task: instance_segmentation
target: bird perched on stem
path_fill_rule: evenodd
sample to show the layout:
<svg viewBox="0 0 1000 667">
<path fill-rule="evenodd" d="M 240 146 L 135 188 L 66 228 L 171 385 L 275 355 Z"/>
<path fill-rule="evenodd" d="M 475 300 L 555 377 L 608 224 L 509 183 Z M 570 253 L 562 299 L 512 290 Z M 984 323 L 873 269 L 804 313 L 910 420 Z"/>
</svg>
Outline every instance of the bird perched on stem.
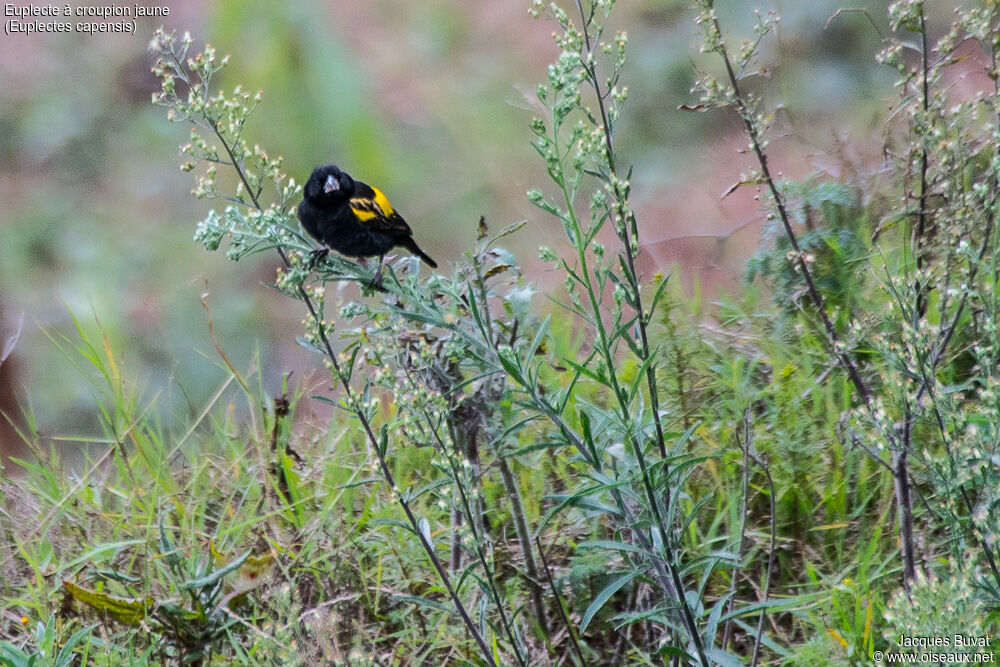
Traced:
<svg viewBox="0 0 1000 667">
<path fill-rule="evenodd" d="M 325 247 L 314 252 L 313 263 L 332 249 L 348 257 L 379 257 L 379 264 L 373 282 L 375 286 L 380 286 L 384 256 L 392 247 L 401 247 L 416 255 L 432 268 L 437 268 L 437 263 L 420 249 L 412 237 L 412 230 L 380 190 L 353 178 L 335 165 L 319 166 L 313 171 L 304 188 L 303 199 L 298 208 L 298 217 L 305 230 Z"/>
</svg>

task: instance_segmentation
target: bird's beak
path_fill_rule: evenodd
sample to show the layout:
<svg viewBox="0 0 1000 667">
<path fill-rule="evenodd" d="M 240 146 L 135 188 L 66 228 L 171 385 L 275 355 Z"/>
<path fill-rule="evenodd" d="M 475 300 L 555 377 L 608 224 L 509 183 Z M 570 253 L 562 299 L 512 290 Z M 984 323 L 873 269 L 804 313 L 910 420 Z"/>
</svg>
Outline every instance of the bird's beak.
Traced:
<svg viewBox="0 0 1000 667">
<path fill-rule="evenodd" d="M 329 194 L 336 191 L 340 189 L 340 184 L 333 174 L 330 174 L 327 178 L 324 184 L 323 188 L 325 194 Z"/>
</svg>

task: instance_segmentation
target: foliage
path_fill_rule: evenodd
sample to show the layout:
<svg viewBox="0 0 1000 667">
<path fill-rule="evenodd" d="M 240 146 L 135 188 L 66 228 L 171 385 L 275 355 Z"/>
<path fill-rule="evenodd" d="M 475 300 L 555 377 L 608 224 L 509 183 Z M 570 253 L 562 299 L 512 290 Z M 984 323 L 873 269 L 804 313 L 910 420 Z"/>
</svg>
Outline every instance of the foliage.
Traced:
<svg viewBox="0 0 1000 667">
<path fill-rule="evenodd" d="M 899 635 L 937 632 L 946 600 L 970 632 L 988 633 L 996 627 L 1000 582 L 996 561 L 998 301 L 999 90 L 953 101 L 942 73 L 962 60 L 955 50 L 966 37 L 977 41 L 995 83 L 1000 9 L 993 1 L 961 13 L 931 61 L 923 2 L 895 2 L 888 11 L 893 31 L 911 31 L 921 43 L 889 37 L 879 58 L 900 72 L 900 103 L 892 118 L 892 181 L 779 180 L 769 167 L 768 140 L 774 118 L 763 95 L 748 85 L 777 17 L 758 15 L 754 37 L 730 49 L 711 0 L 697 2 L 704 47 L 723 71 L 698 78 L 699 111 L 733 108 L 742 121 L 756 166 L 739 181 L 765 191 L 770 214 L 744 293 L 707 311 L 680 296 L 666 277 L 645 278 L 637 268 L 642 229 L 632 204 L 632 171 L 616 147 L 625 102 L 628 35 L 609 31 L 613 1 L 532 4 L 531 14 L 553 21 L 558 54 L 536 92 L 540 113 L 529 128 L 550 180 L 526 195 L 565 236 L 564 245 L 539 249 L 565 290 L 543 308 L 532 279 L 503 245 L 524 223 L 493 229 L 480 217 L 474 246 L 449 270 L 422 277 L 415 257 L 390 260 L 380 291 L 371 287 L 372 268 L 334 254 L 312 265 L 313 244 L 293 218 L 300 187 L 275 156 L 247 138 L 262 94 L 214 88 L 228 60 L 209 46 L 192 56 L 193 39 L 159 32 L 152 42 L 161 89 L 152 99 L 191 128 L 181 169 L 196 173 L 195 196 L 222 203 L 195 227 L 195 241 L 236 261 L 267 250 L 282 262 L 272 287 L 302 304 L 302 346 L 318 355 L 330 376 L 315 386 L 285 384 L 282 397 L 266 396 L 257 373 L 238 370 L 215 337 L 221 382 L 214 398 L 181 433 L 166 432 L 122 370 L 109 341 L 76 321 L 77 336 L 52 339 L 93 381 L 102 406 L 103 453 L 72 479 L 31 429 L 24 434 L 36 451 L 23 488 L 6 480 L 1 489 L 28 522 L 5 515 L 0 527 L 11 538 L 0 554 L 17 572 L 4 595 L 53 627 L 32 640 L 51 653 L 64 619 L 98 614 L 100 642 L 139 664 L 160 661 L 310 664 L 323 660 L 426 664 L 832 664 L 867 661 Z M 71 593 L 55 622 L 50 601 L 63 587 Z M 70 654 L 87 650 L 79 632 L 66 641 Z M 308 413 L 320 404 L 335 408 L 329 420 Z"/>
<path fill-rule="evenodd" d="M 83 643 L 82 658 L 85 662 L 89 653 L 87 644 L 88 636 L 93 626 L 81 628 L 68 637 L 61 645 L 57 643 L 55 618 L 50 616 L 46 623 L 39 621 L 36 625 L 33 638 L 36 650 L 30 654 L 10 642 L 0 642 L 0 664 L 4 667 L 32 667 L 44 665 L 55 667 L 70 667 L 78 657 L 77 646 Z"/>
<path fill-rule="evenodd" d="M 919 639 L 940 637 L 948 642 L 930 649 L 942 653 L 978 653 L 996 660 L 996 648 L 984 639 L 994 633 L 995 624 L 988 620 L 989 614 L 967 577 L 944 565 L 931 576 L 919 574 L 913 585 L 912 593 L 909 597 L 902 590 L 893 595 L 884 614 L 886 625 L 882 633 L 892 649 L 911 654 L 927 651 L 928 646 L 920 646 Z M 917 644 L 901 643 L 901 638 L 918 639 Z"/>
<path fill-rule="evenodd" d="M 846 317 L 856 316 L 864 277 L 858 273 L 866 260 L 868 249 L 863 239 L 866 225 L 856 193 L 842 183 L 820 180 L 814 176 L 801 183 L 786 180 L 778 183 L 778 188 L 789 207 L 792 218 L 802 231 L 797 235 L 797 241 L 811 267 L 818 291 L 829 306 Z M 812 307 L 800 279 L 788 259 L 793 250 L 789 239 L 775 219 L 766 221 L 762 237 L 764 244 L 747 262 L 746 279 L 751 282 L 759 276 L 776 289 L 775 300 L 790 310 Z"/>
</svg>

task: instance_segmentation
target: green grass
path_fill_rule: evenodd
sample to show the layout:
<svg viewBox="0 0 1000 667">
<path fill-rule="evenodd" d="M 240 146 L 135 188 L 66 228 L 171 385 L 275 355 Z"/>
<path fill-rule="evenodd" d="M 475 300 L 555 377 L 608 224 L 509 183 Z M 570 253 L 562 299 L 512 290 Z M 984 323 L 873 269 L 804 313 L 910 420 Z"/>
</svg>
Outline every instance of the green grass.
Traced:
<svg viewBox="0 0 1000 667">
<path fill-rule="evenodd" d="M 475 649 L 451 613 L 427 561 L 409 533 L 397 527 L 401 517 L 352 421 L 336 413 L 330 421 L 316 421 L 308 398 L 290 388 L 288 417 L 275 418 L 274 399 L 262 393 L 257 374 L 233 372 L 220 357 L 217 392 L 190 423 L 165 429 L 131 380 L 98 328 L 80 325 L 74 336 L 53 338 L 94 386 L 105 430 L 102 449 L 63 439 L 46 450 L 42 437 L 25 433 L 37 454 L 20 476 L 3 480 L 3 597 L 8 641 L 31 646 L 34 623 L 51 623 L 63 639 L 103 616 L 65 594 L 64 580 L 113 596 L 197 610 L 185 583 L 225 566 L 247 552 L 266 562 L 261 574 L 238 568 L 223 578 L 217 601 L 243 591 L 246 598 L 220 616 L 186 620 L 195 628 L 223 628 L 206 653 L 244 664 L 307 664 L 323 655 L 343 661 L 375 655 L 399 664 L 475 660 Z M 706 457 L 684 488 L 683 507 L 695 515 L 682 536 L 692 557 L 731 549 L 741 521 L 743 462 L 732 435 L 749 400 L 767 406 L 755 418 L 755 445 L 774 479 L 778 530 L 772 596 L 783 603 L 772 611 L 771 660 L 786 655 L 790 664 L 808 664 L 795 647 L 803 641 L 826 655 L 847 656 L 852 648 L 882 641 L 865 614 L 866 604 L 881 610 L 898 577 L 892 541 L 880 528 L 890 524 L 891 482 L 863 456 L 834 437 L 848 390 L 842 378 L 824 385 L 813 384 L 807 354 L 776 338 L 759 336 L 751 359 L 690 323 L 672 327 L 685 351 L 691 436 L 682 444 L 691 456 Z M 578 622 L 625 561 L 583 544 L 615 538 L 601 512 L 581 508 L 552 516 L 539 535 L 571 618 Z M 592 654 L 658 664 L 645 647 L 643 624 L 623 629 L 615 615 L 642 608 L 650 590 L 642 584 L 618 591 L 594 617 L 581 638 Z M 536 527 L 553 505 L 553 495 L 572 486 L 578 465 L 567 451 L 545 448 L 518 455 L 514 468 L 530 524 Z M 486 473 L 484 492 L 498 578 L 509 608 L 526 610 L 526 583 L 505 497 L 494 473 Z M 174 633 L 105 620 L 89 631 L 90 642 L 114 664 L 142 664 L 185 652 Z M 751 600 L 767 559 L 769 494 L 763 477 L 753 472 L 748 492 L 746 533 L 736 591 Z M 426 448 L 402 447 L 392 459 L 400 488 L 420 488 L 435 478 Z M 428 495 L 416 506 L 428 521 L 440 557 L 447 559 L 449 513 Z M 705 599 L 723 595 L 733 582 L 724 569 L 706 581 Z M 556 354 L 578 353 L 580 342 L 565 329 L 555 329 Z M 529 446 L 550 437 L 545 428 L 528 428 L 511 446 Z M 483 599 L 471 577 L 461 584 L 474 609 Z M 583 385 L 575 400 L 584 405 L 594 398 Z M 691 323 L 680 304 L 668 316 Z M 537 634 L 529 645 L 545 650 Z M 732 306 L 718 316 L 736 317 Z M 23 627 L 9 619 L 28 617 Z"/>
<path fill-rule="evenodd" d="M 963 102 L 970 112 L 947 122 L 937 63 L 908 64 L 890 53 L 905 92 L 922 75 L 929 87 L 903 99 L 908 143 L 893 166 L 897 183 L 775 182 L 768 172 L 763 102 L 740 93 L 738 72 L 756 69 L 758 41 L 730 52 L 708 0 L 699 1 L 706 51 L 724 60 L 728 79 L 697 82 L 705 108 L 733 107 L 742 118 L 778 223 L 750 263 L 744 292 L 708 305 L 677 293 L 675 278 L 646 280 L 635 268 L 639 229 L 611 129 L 625 100 L 626 36 L 604 36 L 608 3 L 542 8 L 557 25 L 560 55 L 537 94 L 544 115 L 531 122 L 534 144 L 553 181 L 528 199 L 565 230 L 568 243 L 540 254 L 564 279 L 565 293 L 539 306 L 531 280 L 500 242 L 524 225 L 493 230 L 481 219 L 475 246 L 450 269 L 423 279 L 407 257 L 388 263 L 382 293 L 370 288 L 371 269 L 338 256 L 307 265 L 311 243 L 291 217 L 299 188 L 262 148 L 245 143 L 243 133 L 258 100 L 240 91 L 215 96 L 211 78 L 226 65 L 209 49 L 188 62 L 189 41 L 158 33 L 154 41 L 162 90 L 155 100 L 195 128 L 184 170 L 196 170 L 198 196 L 226 202 L 197 225 L 196 240 L 235 259 L 275 249 L 284 266 L 274 286 L 308 312 L 300 341 L 329 370 L 333 392 L 284 382 L 281 396 L 268 395 L 257 367 L 237 368 L 213 332 L 216 391 L 176 420 L 132 377 L 102 326 L 76 319 L 70 333 L 49 332 L 52 344 L 93 387 L 96 431 L 43 438 L 28 411 L 23 438 L 34 456 L 0 479 L 0 660 L 4 666 L 79 659 L 90 664 L 714 664 L 865 664 L 900 637 L 959 631 L 978 637 L 997 631 L 1000 572 L 994 552 L 1000 476 L 997 472 L 1000 246 L 1000 162 L 986 145 L 1000 133 L 971 112 L 982 107 L 1000 119 L 1000 90 Z M 893 27 L 927 37 L 921 2 L 894 4 Z M 970 36 L 1000 25 L 1000 7 L 960 15 Z M 239 188 L 219 191 L 218 168 L 233 168 Z M 335 288 L 344 281 L 362 287 L 356 300 Z M 775 24 L 760 16 L 756 35 L 765 38 Z M 587 55 L 602 40 L 600 72 Z M 1000 43 L 979 40 L 995 61 Z M 886 226 L 904 232 L 879 239 Z"/>
</svg>

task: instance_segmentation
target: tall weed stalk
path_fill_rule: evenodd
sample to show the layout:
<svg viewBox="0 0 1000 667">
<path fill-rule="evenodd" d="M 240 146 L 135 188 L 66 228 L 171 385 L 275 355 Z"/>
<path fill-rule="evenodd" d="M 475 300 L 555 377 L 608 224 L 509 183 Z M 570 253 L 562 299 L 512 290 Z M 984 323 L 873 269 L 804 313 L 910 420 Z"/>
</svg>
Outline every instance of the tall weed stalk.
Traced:
<svg viewBox="0 0 1000 667">
<path fill-rule="evenodd" d="M 817 287 L 815 254 L 799 246 L 801 233 L 789 211 L 789 189 L 774 176 L 767 151 L 769 131 L 775 115 L 758 96 L 747 91 L 744 80 L 760 69 L 760 45 L 773 29 L 778 17 L 758 14 L 753 38 L 743 40 L 740 49 L 729 48 L 712 1 L 700 0 L 697 20 L 704 34 L 702 51 L 721 58 L 724 75 L 703 77 L 696 83 L 702 109 L 733 108 L 742 120 L 757 167 L 740 180 L 765 189 L 771 201 L 769 220 L 777 220 L 789 248 L 781 274 L 793 274 L 810 299 L 803 315 L 826 340 L 828 352 L 855 389 L 857 407 L 851 416 L 851 437 L 893 478 L 904 598 L 909 601 L 913 585 L 935 579 L 933 562 L 918 557 L 917 544 L 943 532 L 953 564 L 940 573 L 946 576 L 954 567 L 964 572 L 967 585 L 978 587 L 991 607 L 996 606 L 1000 584 L 996 550 L 996 448 L 994 388 L 997 370 L 996 302 L 1000 166 L 997 144 L 1000 137 L 997 54 L 1000 43 L 1000 7 L 993 1 L 957 11 L 954 25 L 933 44 L 923 0 L 903 0 L 889 5 L 888 18 L 893 34 L 885 38 L 878 60 L 898 71 L 899 102 L 886 121 L 895 191 L 890 206 L 870 233 L 862 281 L 884 289 L 885 312 L 844 312 Z M 962 66 L 985 73 L 992 85 L 984 91 L 959 98 L 948 82 L 949 71 Z M 914 512 L 920 504 L 928 509 L 920 518 Z M 840 11 L 830 20 L 847 20 Z"/>
</svg>

